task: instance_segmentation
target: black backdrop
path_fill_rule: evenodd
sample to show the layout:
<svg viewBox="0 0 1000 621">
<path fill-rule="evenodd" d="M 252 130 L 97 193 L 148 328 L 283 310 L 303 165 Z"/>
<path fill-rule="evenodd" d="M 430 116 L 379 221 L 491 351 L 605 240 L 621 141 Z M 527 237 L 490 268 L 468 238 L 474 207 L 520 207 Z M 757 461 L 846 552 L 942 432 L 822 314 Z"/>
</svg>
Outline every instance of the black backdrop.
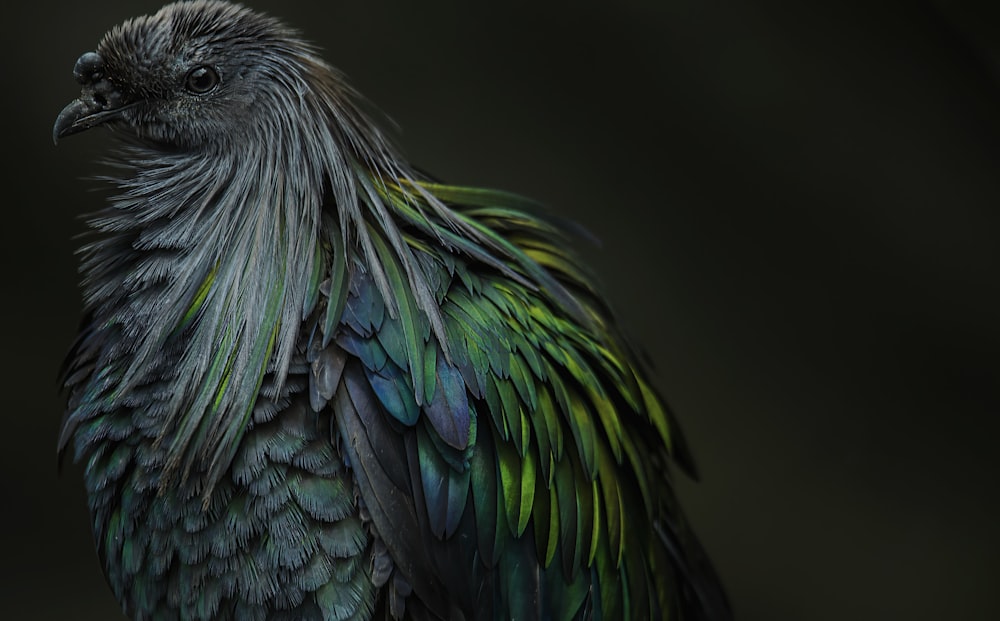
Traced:
<svg viewBox="0 0 1000 621">
<path fill-rule="evenodd" d="M 402 128 L 398 140 L 417 165 L 453 182 L 501 187 L 536 197 L 597 233 L 604 245 L 587 250 L 623 323 L 656 363 L 659 384 L 676 409 L 701 466 L 703 482 L 677 481 L 685 505 L 731 594 L 740 620 L 1000 618 L 997 467 L 1000 296 L 997 291 L 1000 128 L 1000 18 L 968 3 L 796 3 L 676 0 L 617 3 L 504 3 L 495 6 L 404 2 L 302 3 L 258 0 L 253 4 L 295 24 Z M 77 93 L 70 71 L 78 54 L 93 48 L 107 26 L 156 8 L 158 1 L 22 2 L 4 22 L 2 267 L 3 397 L 0 461 L 3 483 L 1 617 L 28 619 L 114 619 L 117 614 L 92 550 L 78 469 L 57 473 L 54 446 L 61 408 L 55 377 L 80 313 L 72 236 L 82 229 L 76 215 L 96 208 L 102 199 L 82 177 L 100 170 L 93 162 L 110 142 L 100 130 L 51 146 L 50 129 L 57 112 Z"/>
</svg>

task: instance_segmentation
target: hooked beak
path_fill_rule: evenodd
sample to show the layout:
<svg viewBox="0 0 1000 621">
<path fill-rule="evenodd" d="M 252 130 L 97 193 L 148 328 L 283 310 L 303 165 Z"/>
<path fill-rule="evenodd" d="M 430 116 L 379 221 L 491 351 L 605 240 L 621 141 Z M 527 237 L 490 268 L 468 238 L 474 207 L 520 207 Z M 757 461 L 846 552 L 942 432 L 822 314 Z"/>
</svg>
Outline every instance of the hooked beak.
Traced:
<svg viewBox="0 0 1000 621">
<path fill-rule="evenodd" d="M 117 118 L 126 110 L 135 104 L 126 104 L 122 92 L 108 80 L 103 71 L 104 66 L 103 59 L 95 52 L 87 52 L 79 58 L 74 68 L 74 77 L 83 86 L 80 97 L 69 104 L 59 113 L 53 128 L 53 140 L 57 145 L 59 139 L 91 128 Z"/>
</svg>

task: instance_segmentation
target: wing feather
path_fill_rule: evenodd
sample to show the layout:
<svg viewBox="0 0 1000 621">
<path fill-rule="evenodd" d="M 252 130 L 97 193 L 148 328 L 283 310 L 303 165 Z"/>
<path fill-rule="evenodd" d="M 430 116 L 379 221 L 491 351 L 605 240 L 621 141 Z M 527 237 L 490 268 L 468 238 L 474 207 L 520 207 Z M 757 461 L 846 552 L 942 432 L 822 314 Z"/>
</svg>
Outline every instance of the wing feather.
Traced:
<svg viewBox="0 0 1000 621">
<path fill-rule="evenodd" d="M 686 468 L 687 452 L 671 414 L 650 386 L 642 368 L 618 334 L 590 276 L 569 251 L 563 235 L 552 222 L 523 211 L 505 194 L 424 183 L 400 208 L 409 227 L 402 234 L 412 254 L 408 264 L 425 270 L 422 281 L 433 285 L 442 325 L 432 330 L 393 246 L 372 226 L 368 236 L 392 300 L 378 299 L 384 294 L 365 270 L 332 269 L 350 281 L 338 328 L 322 325 L 324 336 L 351 356 L 333 402 L 358 482 L 359 493 L 390 556 L 416 596 L 445 620 L 458 600 L 467 618 L 483 610 L 485 594 L 469 604 L 468 593 L 492 593 L 496 616 L 544 615 L 549 618 L 659 619 L 679 589 L 658 584 L 663 580 L 696 579 L 663 569 L 678 566 L 686 557 L 690 535 L 682 528 L 660 529 L 673 547 L 672 556 L 650 536 L 662 512 L 677 513 L 663 465 L 674 450 Z M 490 239 L 490 247 L 470 247 L 471 241 L 435 220 L 443 211 L 416 206 L 427 191 L 438 196 L 468 228 Z M 453 564 L 471 557 L 477 571 L 456 575 Z M 381 188 L 389 199 L 406 190 L 408 182 Z M 501 265 L 482 256 L 502 249 L 509 260 Z"/>
</svg>

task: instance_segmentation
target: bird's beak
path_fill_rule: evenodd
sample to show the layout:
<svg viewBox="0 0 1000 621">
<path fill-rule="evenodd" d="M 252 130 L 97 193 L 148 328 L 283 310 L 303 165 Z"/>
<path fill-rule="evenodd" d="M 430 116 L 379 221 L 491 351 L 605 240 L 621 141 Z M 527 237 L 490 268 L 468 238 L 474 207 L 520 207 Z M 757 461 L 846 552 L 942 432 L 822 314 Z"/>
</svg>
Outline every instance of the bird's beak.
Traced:
<svg viewBox="0 0 1000 621">
<path fill-rule="evenodd" d="M 79 98 L 73 101 L 60 112 L 53 128 L 53 139 L 56 144 L 60 138 L 77 133 L 109 121 L 120 116 L 123 111 L 131 107 L 125 100 L 120 90 L 108 80 L 104 73 L 103 59 L 95 52 L 87 52 L 79 58 L 74 69 L 74 76 L 83 87 Z"/>
</svg>

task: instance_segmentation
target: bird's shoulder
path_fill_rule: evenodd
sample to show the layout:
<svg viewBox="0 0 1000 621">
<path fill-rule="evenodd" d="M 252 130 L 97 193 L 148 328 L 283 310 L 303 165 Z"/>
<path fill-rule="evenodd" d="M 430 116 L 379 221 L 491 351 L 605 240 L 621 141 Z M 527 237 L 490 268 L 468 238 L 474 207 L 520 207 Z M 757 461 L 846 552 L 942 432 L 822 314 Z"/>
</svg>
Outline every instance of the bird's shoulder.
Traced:
<svg viewBox="0 0 1000 621">
<path fill-rule="evenodd" d="M 627 346 L 618 335 L 590 277 L 555 222 L 524 209 L 506 194 L 436 185 L 427 187 L 472 225 L 495 233 L 512 245 L 516 259 L 500 267 L 454 245 L 443 244 L 418 226 L 401 229 L 440 312 L 443 340 L 419 308 L 402 265 L 376 230 L 374 242 L 393 295 L 384 296 L 362 250 L 330 241 L 324 270 L 314 278 L 317 301 L 310 350 L 314 407 L 332 407 L 367 510 L 402 576 L 424 600 L 447 602 L 448 585 L 483 579 L 508 558 L 529 552 L 534 567 L 561 575 L 562 600 L 578 611 L 588 605 L 581 593 L 598 588 L 609 611 L 621 604 L 621 581 L 627 572 L 646 575 L 658 554 L 635 538 L 647 537 L 668 492 L 660 476 L 669 452 L 682 444 L 669 412 Z M 534 278 L 525 261 L 544 272 L 574 299 L 572 306 Z M 503 608 L 512 609 L 519 605 L 508 588 Z M 626 528 L 644 522 L 646 535 Z M 471 560 L 454 569 L 455 554 Z M 475 610 L 475 600 L 461 607 Z"/>
</svg>

